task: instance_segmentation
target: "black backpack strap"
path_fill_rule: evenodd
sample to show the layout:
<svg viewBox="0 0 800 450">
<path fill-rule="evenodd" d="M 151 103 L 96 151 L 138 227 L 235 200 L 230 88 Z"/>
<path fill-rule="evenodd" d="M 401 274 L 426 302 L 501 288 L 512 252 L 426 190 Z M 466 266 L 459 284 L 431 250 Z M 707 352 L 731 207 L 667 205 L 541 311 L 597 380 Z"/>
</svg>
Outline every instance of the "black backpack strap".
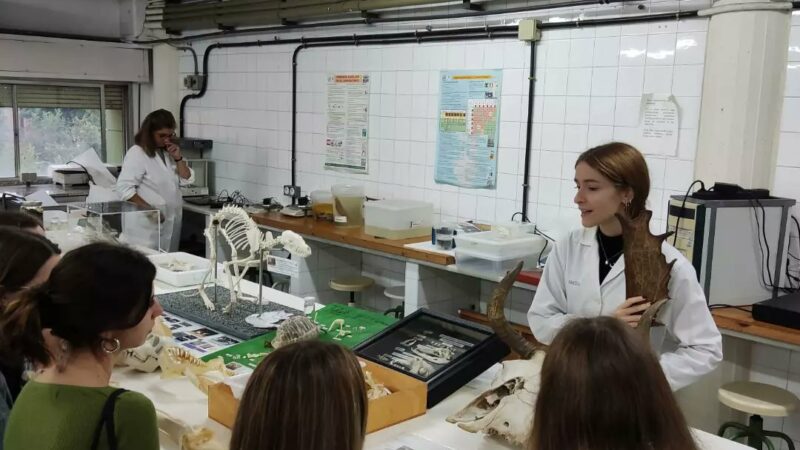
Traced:
<svg viewBox="0 0 800 450">
<path fill-rule="evenodd" d="M 97 450 L 102 432 L 103 427 L 105 426 L 108 440 L 108 446 L 109 450 L 117 450 L 117 444 L 114 423 L 114 416 L 115 404 L 118 397 L 126 391 L 125 389 L 117 389 L 110 394 L 103 407 L 100 420 L 95 431 L 92 443 L 91 450 Z"/>
</svg>

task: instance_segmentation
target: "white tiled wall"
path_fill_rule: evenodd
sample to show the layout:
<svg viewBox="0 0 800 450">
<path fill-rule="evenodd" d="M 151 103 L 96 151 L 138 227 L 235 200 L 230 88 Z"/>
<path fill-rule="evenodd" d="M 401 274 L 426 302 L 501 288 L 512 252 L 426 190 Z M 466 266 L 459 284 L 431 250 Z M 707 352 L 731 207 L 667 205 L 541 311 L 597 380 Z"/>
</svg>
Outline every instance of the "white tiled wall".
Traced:
<svg viewBox="0 0 800 450">
<path fill-rule="evenodd" d="M 783 109 L 780 130 L 778 154 L 774 185 L 774 195 L 792 198 L 800 201 L 800 14 L 795 10 L 792 19 L 792 26 L 788 51 L 788 57 Z M 788 223 L 792 232 L 792 248 L 797 249 L 797 234 L 792 220 Z M 794 209 L 794 214 L 797 215 L 797 205 Z"/>
<path fill-rule="evenodd" d="M 514 212 L 521 210 L 527 109 L 529 46 L 518 41 L 509 39 L 480 42 L 302 50 L 298 59 L 297 180 L 305 192 L 343 181 L 362 183 L 371 197 L 424 199 L 435 204 L 435 219 L 509 220 Z M 638 107 L 641 93 L 674 93 L 680 106 L 681 133 L 678 157 L 648 156 L 653 184 L 650 207 L 655 211 L 654 228 L 661 229 L 667 195 L 683 192 L 692 178 L 707 20 L 694 20 L 546 31 L 538 47 L 529 215 L 547 230 L 565 223 L 577 227 L 577 215 L 571 200 L 573 194 L 572 167 L 578 153 L 592 145 L 614 139 L 630 141 L 638 118 Z M 190 101 L 186 112 L 187 134 L 215 139 L 216 189 L 240 190 L 253 200 L 280 195 L 282 185 L 290 183 L 291 103 L 291 53 L 295 46 L 270 46 L 215 50 L 211 56 L 209 89 L 204 98 Z M 436 139 L 439 71 L 455 69 L 503 69 L 497 189 L 464 189 L 435 183 L 433 179 Z M 322 170 L 326 117 L 326 73 L 342 71 L 360 71 L 371 75 L 369 162 L 368 175 L 352 175 Z M 193 70 L 189 56 L 181 58 L 182 75 Z"/>
<path fill-rule="evenodd" d="M 537 84 L 535 92 L 534 135 L 532 162 L 532 184 L 535 188 L 536 218 L 544 229 L 554 229 L 556 219 L 563 221 L 576 220 L 572 198 L 574 194 L 574 164 L 579 153 L 587 148 L 612 140 L 619 140 L 637 145 L 636 135 L 642 94 L 673 94 L 679 107 L 680 121 L 678 156 L 654 155 L 646 146 L 638 146 L 646 155 L 652 182 L 649 206 L 654 212 L 653 229 L 663 231 L 665 206 L 669 195 L 683 193 L 691 182 L 696 144 L 705 51 L 707 20 L 690 20 L 619 26 L 609 26 L 545 33 L 537 55 Z"/>
</svg>

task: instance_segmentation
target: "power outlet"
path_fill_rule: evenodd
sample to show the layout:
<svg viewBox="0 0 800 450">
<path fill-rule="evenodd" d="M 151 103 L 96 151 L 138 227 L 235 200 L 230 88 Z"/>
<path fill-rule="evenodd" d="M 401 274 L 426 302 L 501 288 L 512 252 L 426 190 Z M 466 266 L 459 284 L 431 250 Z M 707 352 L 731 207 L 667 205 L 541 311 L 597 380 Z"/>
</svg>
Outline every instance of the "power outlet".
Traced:
<svg viewBox="0 0 800 450">
<path fill-rule="evenodd" d="M 201 90 L 203 83 L 205 77 L 202 75 L 188 75 L 183 78 L 184 87 L 191 90 Z"/>
<path fill-rule="evenodd" d="M 288 185 L 284 185 L 283 190 L 283 194 L 294 199 L 299 199 L 301 196 L 301 188 L 300 186 Z"/>
</svg>

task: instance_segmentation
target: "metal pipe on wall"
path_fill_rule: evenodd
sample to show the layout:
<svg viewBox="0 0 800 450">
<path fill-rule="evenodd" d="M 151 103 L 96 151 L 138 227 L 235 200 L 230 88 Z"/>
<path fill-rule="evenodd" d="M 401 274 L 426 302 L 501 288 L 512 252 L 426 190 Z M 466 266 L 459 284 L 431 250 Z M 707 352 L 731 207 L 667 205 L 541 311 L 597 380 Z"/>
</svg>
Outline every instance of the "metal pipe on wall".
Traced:
<svg viewBox="0 0 800 450">
<path fill-rule="evenodd" d="M 532 41 L 530 45 L 530 59 L 528 81 L 529 79 L 528 102 L 528 116 L 526 122 L 526 133 L 525 150 L 522 201 L 523 205 L 522 210 L 522 222 L 529 222 L 528 213 L 528 205 L 530 170 L 530 164 L 532 136 L 532 129 L 534 109 L 535 68 L 535 57 L 536 41 Z"/>
</svg>

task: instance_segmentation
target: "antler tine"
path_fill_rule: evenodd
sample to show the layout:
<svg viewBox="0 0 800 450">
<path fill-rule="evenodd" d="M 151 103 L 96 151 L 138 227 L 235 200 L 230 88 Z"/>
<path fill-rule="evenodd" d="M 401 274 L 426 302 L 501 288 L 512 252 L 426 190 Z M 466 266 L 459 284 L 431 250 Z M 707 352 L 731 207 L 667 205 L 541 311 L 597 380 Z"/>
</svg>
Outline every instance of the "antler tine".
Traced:
<svg viewBox="0 0 800 450">
<path fill-rule="evenodd" d="M 500 282 L 493 292 L 491 300 L 487 308 L 487 316 L 491 327 L 502 341 L 503 340 L 510 348 L 524 359 L 530 358 L 539 347 L 533 344 L 524 338 L 511 327 L 506 318 L 504 309 L 505 301 L 515 281 L 523 266 L 523 262 L 519 261 L 513 270 L 509 271 Z"/>
<path fill-rule="evenodd" d="M 669 231 L 665 233 L 660 235 L 654 236 L 661 242 L 663 242 L 675 233 L 675 231 Z"/>
</svg>

